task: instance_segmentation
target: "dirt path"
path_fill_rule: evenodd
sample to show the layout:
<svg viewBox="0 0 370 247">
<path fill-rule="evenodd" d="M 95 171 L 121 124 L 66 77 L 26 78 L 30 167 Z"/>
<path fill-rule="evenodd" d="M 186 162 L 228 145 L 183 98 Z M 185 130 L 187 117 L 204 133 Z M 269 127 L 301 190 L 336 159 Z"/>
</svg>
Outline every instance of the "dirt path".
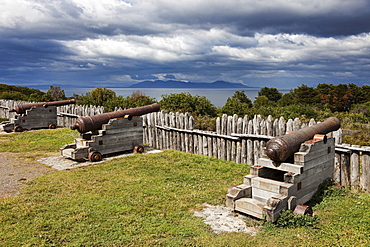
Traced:
<svg viewBox="0 0 370 247">
<path fill-rule="evenodd" d="M 36 161 L 41 163 L 33 163 L 27 164 L 16 158 L 15 154 L 9 153 L 0 153 L 0 198 L 2 198 L 17 195 L 20 191 L 25 182 L 29 181 L 38 176 L 60 170 L 71 169 L 91 164 L 93 163 L 88 161 L 84 162 L 79 162 L 67 159 L 61 156 L 55 156 L 51 157 L 41 158 Z M 110 157 L 104 157 L 103 162 L 109 160 L 123 157 L 133 155 L 133 153 L 126 153 Z M 157 150 L 147 147 L 143 154 L 160 152 L 162 151 Z"/>
<path fill-rule="evenodd" d="M 35 163 L 31 164 L 27 164 L 23 163 L 11 154 L 0 153 L 0 198 L 3 198 L 17 195 L 20 191 L 25 182 L 29 181 L 38 176 L 52 172 L 56 171 L 56 170 L 44 165 Z"/>
</svg>

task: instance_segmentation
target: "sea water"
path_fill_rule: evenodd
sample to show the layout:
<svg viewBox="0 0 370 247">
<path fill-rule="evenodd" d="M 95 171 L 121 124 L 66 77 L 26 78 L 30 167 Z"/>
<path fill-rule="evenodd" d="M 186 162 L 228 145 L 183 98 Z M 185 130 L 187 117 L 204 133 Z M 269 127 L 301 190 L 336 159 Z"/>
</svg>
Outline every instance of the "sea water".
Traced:
<svg viewBox="0 0 370 247">
<path fill-rule="evenodd" d="M 233 96 L 236 91 L 244 91 L 247 97 L 253 102 L 258 95 L 259 88 L 248 88 L 220 89 L 195 89 L 173 88 L 108 88 L 115 92 L 117 96 L 121 96 L 125 97 L 127 96 L 131 96 L 133 92 L 137 91 L 141 91 L 147 96 L 154 98 L 158 101 L 162 100 L 162 95 L 176 94 L 184 92 L 187 92 L 194 96 L 196 95 L 201 96 L 205 96 L 214 105 L 218 107 L 224 106 L 228 98 Z M 66 96 L 71 97 L 74 93 L 84 95 L 88 92 L 94 88 L 62 88 L 65 92 Z M 291 89 L 279 89 L 280 92 L 284 94 L 289 92 Z"/>
</svg>

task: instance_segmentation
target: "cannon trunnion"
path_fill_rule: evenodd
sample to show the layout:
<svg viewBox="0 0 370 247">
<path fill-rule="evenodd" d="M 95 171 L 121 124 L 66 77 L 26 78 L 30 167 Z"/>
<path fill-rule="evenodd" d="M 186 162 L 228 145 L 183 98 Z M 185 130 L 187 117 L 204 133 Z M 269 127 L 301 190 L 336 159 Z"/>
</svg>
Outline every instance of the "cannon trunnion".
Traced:
<svg viewBox="0 0 370 247">
<path fill-rule="evenodd" d="M 273 222 L 277 220 L 281 211 L 286 209 L 293 210 L 310 200 L 322 182 L 327 179 L 333 177 L 334 169 L 335 145 L 335 139 L 324 135 L 314 135 L 318 133 L 323 134 L 339 129 L 340 121 L 335 118 L 330 118 L 322 123 L 290 133 L 286 135 L 272 139 L 266 144 L 266 155 L 258 160 L 257 164 L 250 168 L 250 174 L 245 176 L 243 184 L 236 186 L 231 186 L 227 192 L 226 201 L 226 205 L 233 210 Z"/>
</svg>

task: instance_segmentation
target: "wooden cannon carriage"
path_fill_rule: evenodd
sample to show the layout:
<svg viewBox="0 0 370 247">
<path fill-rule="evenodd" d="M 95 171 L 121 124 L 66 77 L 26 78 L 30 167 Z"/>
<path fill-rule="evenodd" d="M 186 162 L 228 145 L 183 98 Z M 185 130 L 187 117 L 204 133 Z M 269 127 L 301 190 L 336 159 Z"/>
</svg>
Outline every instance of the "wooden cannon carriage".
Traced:
<svg viewBox="0 0 370 247">
<path fill-rule="evenodd" d="M 266 143 L 266 156 L 259 159 L 257 164 L 250 168 L 250 174 L 244 177 L 244 183 L 240 185 L 230 187 L 226 196 L 226 205 L 233 210 L 262 219 L 273 222 L 277 220 L 282 210 L 286 209 L 299 211 L 304 213 L 309 212 L 308 207 L 303 204 L 310 200 L 320 185 L 325 179 L 333 177 L 334 169 L 335 145 L 334 138 L 329 138 L 325 134 L 340 128 L 340 121 L 336 118 L 330 118 L 322 123 L 309 127 L 307 127 L 273 139 Z"/>
<path fill-rule="evenodd" d="M 118 153 L 132 150 L 141 154 L 144 150 L 143 143 L 143 122 L 140 116 L 152 112 L 159 111 L 160 107 L 157 103 L 151 105 L 113 112 L 87 117 L 77 119 L 76 124 L 70 127 L 71 129 L 80 131 L 80 138 L 76 138 L 74 143 L 65 145 L 61 149 L 61 155 L 64 157 L 79 161 L 89 160 L 90 162 L 100 161 L 104 155 Z"/>
<path fill-rule="evenodd" d="M 10 112 L 16 112 L 15 118 L 10 118 L 9 121 L 1 123 L 0 130 L 8 132 L 21 132 L 26 129 L 35 129 L 48 128 L 53 129 L 57 127 L 57 106 L 60 106 L 75 103 L 75 98 L 71 100 L 67 100 L 50 102 L 34 103 L 19 105 L 9 111 Z"/>
</svg>

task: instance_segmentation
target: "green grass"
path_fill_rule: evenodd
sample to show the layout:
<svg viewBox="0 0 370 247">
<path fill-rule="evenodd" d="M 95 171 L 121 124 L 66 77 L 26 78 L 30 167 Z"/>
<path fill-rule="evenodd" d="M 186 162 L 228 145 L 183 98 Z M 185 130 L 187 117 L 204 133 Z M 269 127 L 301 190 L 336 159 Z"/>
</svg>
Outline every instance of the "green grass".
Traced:
<svg viewBox="0 0 370 247">
<path fill-rule="evenodd" d="M 73 131 L 69 129 L 57 129 L 51 130 L 48 129 L 44 130 L 40 130 L 30 131 L 18 133 L 19 132 L 8 134 L 0 135 L 0 152 L 8 152 L 16 154 L 18 158 L 28 159 L 28 162 L 33 161 L 41 157 L 56 155 L 61 147 L 65 144 L 73 143 L 74 139 L 79 136 L 77 131 Z"/>
<path fill-rule="evenodd" d="M 18 197 L 0 199 L 0 246 L 253 246 L 368 246 L 370 237 L 370 194 L 345 192 L 327 193 L 322 201 L 314 207 L 320 223 L 317 227 L 280 228 L 270 224 L 263 225 L 256 237 L 243 233 L 230 233 L 214 234 L 201 218 L 193 216 L 193 210 L 200 210 L 204 202 L 214 205 L 224 205 L 226 189 L 232 184 L 240 184 L 250 168 L 246 165 L 223 161 L 212 158 L 173 151 L 166 151 L 162 153 L 131 156 L 72 170 L 52 173 L 37 178 L 30 182 Z M 12 150 L 11 145 L 16 149 L 18 145 L 25 156 L 30 152 L 41 152 L 36 147 L 28 147 L 27 140 L 51 135 L 55 137 L 43 144 L 39 144 L 39 148 L 48 148 L 47 154 L 55 153 L 65 143 L 56 137 L 71 138 L 72 133 L 68 130 L 54 130 L 29 132 L 5 136 L 0 150 Z M 260 225 L 261 222 L 250 219 L 249 224 Z"/>
</svg>

